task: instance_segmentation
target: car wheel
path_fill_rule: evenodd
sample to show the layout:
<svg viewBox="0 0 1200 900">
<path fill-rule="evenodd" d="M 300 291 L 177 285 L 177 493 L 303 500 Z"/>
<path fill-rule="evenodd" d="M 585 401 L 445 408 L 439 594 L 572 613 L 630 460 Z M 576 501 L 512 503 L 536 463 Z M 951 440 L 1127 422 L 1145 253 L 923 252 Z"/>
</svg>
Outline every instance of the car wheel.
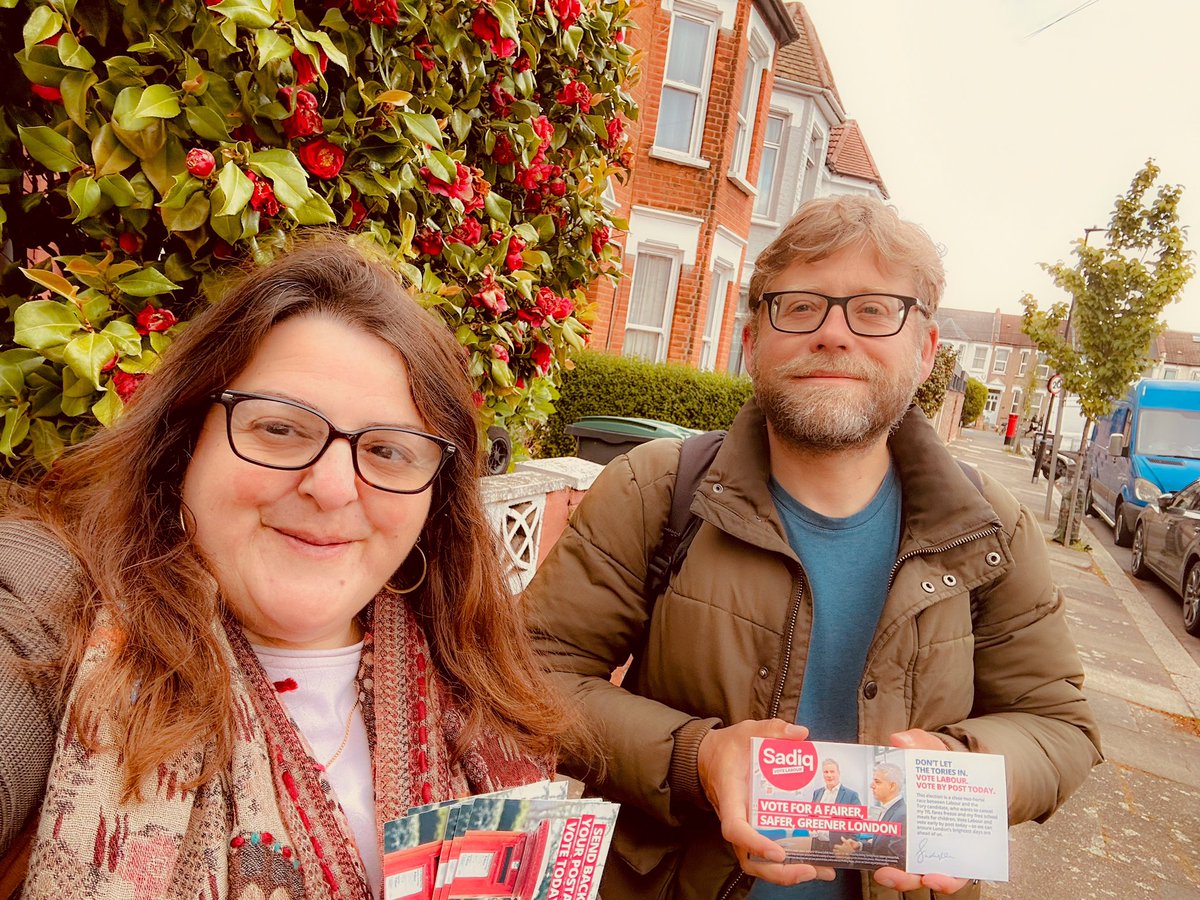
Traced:
<svg viewBox="0 0 1200 900">
<path fill-rule="evenodd" d="M 1133 538 L 1132 534 L 1125 521 L 1124 504 L 1120 502 L 1116 507 L 1114 519 L 1115 520 L 1114 529 L 1114 541 L 1117 546 L 1124 547 L 1130 547 Z"/>
<path fill-rule="evenodd" d="M 1191 635 L 1200 637 L 1200 562 L 1192 564 L 1185 578 L 1183 596 L 1183 621 L 1185 629 Z"/>
<path fill-rule="evenodd" d="M 1130 568 L 1131 574 L 1138 578 L 1148 578 L 1151 574 L 1145 562 L 1145 527 L 1140 521 L 1135 528 L 1132 546 L 1132 551 Z"/>
<path fill-rule="evenodd" d="M 1085 516 L 1088 515 L 1096 516 L 1096 509 L 1093 502 L 1093 498 L 1090 484 L 1090 480 L 1087 486 L 1085 495 L 1084 512 Z"/>
</svg>

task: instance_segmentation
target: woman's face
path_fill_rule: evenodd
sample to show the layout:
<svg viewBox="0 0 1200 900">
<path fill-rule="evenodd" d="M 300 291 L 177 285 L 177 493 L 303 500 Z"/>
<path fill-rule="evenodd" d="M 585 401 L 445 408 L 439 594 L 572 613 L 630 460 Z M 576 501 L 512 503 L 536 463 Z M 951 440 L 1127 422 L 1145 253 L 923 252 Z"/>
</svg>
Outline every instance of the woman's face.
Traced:
<svg viewBox="0 0 1200 900">
<path fill-rule="evenodd" d="M 214 403 L 206 418 L 184 480 L 183 500 L 195 519 L 195 541 L 213 569 L 224 596 L 254 644 L 298 648 L 332 648 L 353 644 L 360 636 L 354 619 L 411 551 L 429 512 L 432 490 L 413 495 L 389 493 L 367 485 L 356 476 L 349 442 L 336 439 L 312 466 L 298 471 L 274 470 L 242 460 L 232 452 L 227 437 L 225 408 Z M 374 425 L 426 429 L 413 401 L 406 366 L 394 349 L 372 335 L 324 316 L 288 319 L 271 330 L 245 369 L 226 388 L 296 400 L 319 411 L 340 430 L 351 431 Z"/>
</svg>

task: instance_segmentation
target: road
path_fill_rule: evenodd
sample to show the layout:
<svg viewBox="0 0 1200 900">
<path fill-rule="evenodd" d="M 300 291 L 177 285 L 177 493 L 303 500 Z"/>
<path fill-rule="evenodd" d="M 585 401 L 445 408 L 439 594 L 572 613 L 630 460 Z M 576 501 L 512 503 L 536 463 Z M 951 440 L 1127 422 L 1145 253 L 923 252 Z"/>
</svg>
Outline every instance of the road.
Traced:
<svg viewBox="0 0 1200 900">
<path fill-rule="evenodd" d="M 1181 599 L 1155 576 L 1145 580 L 1130 576 L 1130 580 L 1183 647 L 1196 662 L 1200 664 L 1200 639 L 1187 634 L 1182 623 Z M 1091 534 L 1091 538 L 1084 538 L 1090 543 L 1104 547 L 1125 572 L 1129 573 L 1131 550 L 1114 545 L 1112 530 L 1104 520 L 1095 516 L 1088 516 L 1084 522 Z M 1040 479 L 1038 483 L 1044 493 L 1046 482 Z"/>
</svg>

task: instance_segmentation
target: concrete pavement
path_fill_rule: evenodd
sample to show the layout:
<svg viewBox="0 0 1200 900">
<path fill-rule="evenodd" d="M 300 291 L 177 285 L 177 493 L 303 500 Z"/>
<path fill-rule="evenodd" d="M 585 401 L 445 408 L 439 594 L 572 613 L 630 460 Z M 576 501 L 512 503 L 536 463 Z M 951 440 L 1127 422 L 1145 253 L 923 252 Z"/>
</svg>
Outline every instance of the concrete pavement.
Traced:
<svg viewBox="0 0 1200 900">
<path fill-rule="evenodd" d="M 1042 521 L 1054 575 L 1066 595 L 1068 619 L 1085 667 L 1085 691 L 1099 721 L 1106 760 L 1059 812 L 1044 824 L 1029 823 L 1010 829 L 1010 883 L 986 885 L 984 898 L 1170 898 L 1200 898 L 1200 669 L 1099 541 L 1082 535 L 1094 548 L 1089 552 L 1074 551 L 1049 541 L 1055 523 Z M 966 430 L 950 449 L 955 455 L 1001 482 L 1042 519 L 1047 482 L 1031 483 L 1032 462 L 1028 455 L 1010 455 L 997 434 Z M 1105 528 L 1104 522 L 1088 517 L 1086 528 Z"/>
</svg>

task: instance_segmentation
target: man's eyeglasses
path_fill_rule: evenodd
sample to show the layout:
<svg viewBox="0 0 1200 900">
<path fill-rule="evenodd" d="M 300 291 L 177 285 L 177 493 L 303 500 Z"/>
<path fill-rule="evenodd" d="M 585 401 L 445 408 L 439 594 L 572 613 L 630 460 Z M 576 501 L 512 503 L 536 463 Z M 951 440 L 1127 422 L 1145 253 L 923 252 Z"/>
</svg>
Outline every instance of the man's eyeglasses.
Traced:
<svg viewBox="0 0 1200 900">
<path fill-rule="evenodd" d="M 296 402 L 266 395 L 228 390 L 213 395 L 212 400 L 226 409 L 228 442 L 235 455 L 250 463 L 278 470 L 300 470 L 315 464 L 335 439 L 344 438 L 350 443 L 355 473 L 366 484 L 384 491 L 403 494 L 417 494 L 428 488 L 446 462 L 456 451 L 455 445 L 446 439 L 399 426 L 378 426 L 348 432 L 340 430 L 319 412 Z"/>
<path fill-rule="evenodd" d="M 920 300 L 910 296 L 880 293 L 871 293 L 837 297 L 813 292 L 793 291 L 775 291 L 762 293 L 761 301 L 767 305 L 770 322 L 773 328 L 781 332 L 799 334 L 815 332 L 821 327 L 833 307 L 841 306 L 850 331 L 861 336 L 890 336 L 898 333 L 903 327 L 910 310 L 915 307 L 928 316 L 928 310 Z"/>
</svg>

